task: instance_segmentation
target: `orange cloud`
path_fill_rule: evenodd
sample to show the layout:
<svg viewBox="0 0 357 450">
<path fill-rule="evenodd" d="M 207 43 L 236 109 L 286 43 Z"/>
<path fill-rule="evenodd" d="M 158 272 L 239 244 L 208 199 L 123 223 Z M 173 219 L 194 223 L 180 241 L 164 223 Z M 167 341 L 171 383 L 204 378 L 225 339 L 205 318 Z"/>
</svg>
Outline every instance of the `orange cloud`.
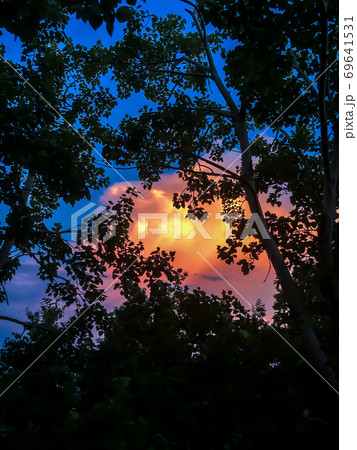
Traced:
<svg viewBox="0 0 357 450">
<path fill-rule="evenodd" d="M 247 275 L 243 275 L 238 265 L 228 265 L 222 261 L 217 259 L 217 245 L 224 245 L 226 240 L 225 229 L 226 225 L 223 221 L 216 218 L 216 214 L 221 213 L 223 209 L 219 201 L 207 207 L 207 212 L 211 214 L 204 224 L 203 237 L 190 220 L 186 218 L 187 210 L 174 208 L 172 202 L 174 192 L 182 192 L 185 186 L 181 179 L 175 174 L 165 174 L 161 179 L 150 191 L 140 189 L 144 198 L 136 198 L 133 213 L 133 223 L 130 230 L 130 238 L 135 242 L 142 240 L 147 254 L 159 247 L 167 251 L 172 250 L 176 251 L 175 268 L 181 267 L 189 274 L 186 282 L 191 288 L 199 286 L 208 292 L 219 294 L 222 290 L 233 290 L 225 280 L 229 282 L 249 303 L 254 304 L 257 299 L 261 298 L 268 308 L 268 313 L 272 312 L 271 308 L 275 291 L 273 283 L 274 277 L 274 270 L 269 271 L 269 263 L 265 254 L 257 261 L 255 270 Z M 125 192 L 127 183 L 116 183 L 106 190 L 100 198 L 101 204 L 107 204 L 108 200 L 115 202 L 119 195 Z M 269 204 L 269 210 L 281 215 L 288 212 L 288 201 L 281 208 L 272 208 Z M 200 253 L 223 277 L 219 276 L 199 254 Z M 160 214 L 160 217 L 149 218 L 152 213 Z M 166 234 L 154 234 L 163 230 Z M 210 235 L 208 240 L 205 231 Z M 167 221 L 163 220 L 166 215 Z M 181 231 L 181 238 L 178 237 Z"/>
</svg>

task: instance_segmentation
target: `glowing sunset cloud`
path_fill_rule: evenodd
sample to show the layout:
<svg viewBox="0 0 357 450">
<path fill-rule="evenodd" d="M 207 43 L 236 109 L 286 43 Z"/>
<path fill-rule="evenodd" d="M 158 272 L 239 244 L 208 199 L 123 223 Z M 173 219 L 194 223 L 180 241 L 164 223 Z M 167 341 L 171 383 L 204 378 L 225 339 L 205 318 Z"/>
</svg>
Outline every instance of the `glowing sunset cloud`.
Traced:
<svg viewBox="0 0 357 450">
<path fill-rule="evenodd" d="M 189 273 L 186 282 L 191 288 L 199 286 L 208 292 L 219 294 L 223 289 L 227 290 L 231 289 L 224 280 L 219 277 L 197 252 L 201 254 L 213 266 L 252 304 L 260 297 L 268 308 L 268 313 L 272 311 L 271 307 L 275 290 L 273 283 L 275 273 L 271 272 L 268 277 L 269 263 L 266 256 L 262 255 L 256 263 L 256 268 L 249 275 L 243 275 L 240 269 L 236 264 L 228 265 L 224 262 L 217 259 L 217 245 L 224 245 L 226 240 L 226 223 L 218 218 L 223 209 L 220 202 L 216 202 L 211 205 L 207 205 L 206 210 L 210 215 L 203 224 L 204 229 L 202 234 L 196 229 L 198 220 L 193 224 L 187 216 L 187 209 L 177 209 L 173 207 L 172 200 L 174 192 L 181 192 L 186 186 L 176 174 L 163 175 L 161 179 L 150 191 L 144 191 L 144 198 L 136 198 L 132 217 L 133 221 L 130 231 L 130 238 L 135 242 L 141 240 L 144 244 L 146 254 L 159 247 L 167 251 L 172 250 L 176 252 L 174 267 L 183 269 Z M 116 183 L 106 190 L 100 198 L 101 204 L 107 204 L 109 200 L 114 202 L 127 188 L 126 183 Z M 269 209 L 280 215 L 287 212 L 287 208 L 273 208 L 269 204 Z"/>
</svg>

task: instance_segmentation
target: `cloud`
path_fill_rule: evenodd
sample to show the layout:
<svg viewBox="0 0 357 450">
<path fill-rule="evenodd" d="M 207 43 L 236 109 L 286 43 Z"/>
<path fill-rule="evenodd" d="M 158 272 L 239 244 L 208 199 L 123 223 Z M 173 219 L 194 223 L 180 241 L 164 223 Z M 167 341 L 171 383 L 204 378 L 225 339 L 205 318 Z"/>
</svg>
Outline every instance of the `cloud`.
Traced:
<svg viewBox="0 0 357 450">
<path fill-rule="evenodd" d="M 211 276 L 203 273 L 199 274 L 197 273 L 192 274 L 195 276 L 198 276 L 204 279 L 206 279 L 212 281 L 222 281 L 222 278 L 219 276 Z"/>
<path fill-rule="evenodd" d="M 189 220 L 185 218 L 188 210 L 174 208 L 172 204 L 172 197 L 175 192 L 181 193 L 186 186 L 176 174 L 165 174 L 150 191 L 142 190 L 143 198 L 136 198 L 133 214 L 133 223 L 130 230 L 130 237 L 134 242 L 138 242 L 138 213 L 168 213 L 168 233 L 164 235 L 154 235 L 147 229 L 160 226 L 159 220 L 147 220 L 145 226 L 147 236 L 143 239 L 146 255 L 158 247 L 165 250 L 174 250 L 176 254 L 174 267 L 183 269 L 189 273 L 186 283 L 192 288 L 199 286 L 209 293 L 220 294 L 222 290 L 232 290 L 244 305 L 248 307 L 244 299 L 253 305 L 259 297 L 267 306 L 268 316 L 273 314 L 272 304 L 275 291 L 273 270 L 269 271 L 269 263 L 267 258 L 264 254 L 257 263 L 254 271 L 245 276 L 236 264 L 228 265 L 222 261 L 217 259 L 217 245 L 225 245 L 225 225 L 223 221 L 216 218 L 216 214 L 222 211 L 221 203 L 217 202 L 209 206 L 206 210 L 212 214 L 204 224 L 204 228 L 210 235 L 212 239 L 204 239 Z M 45 284 L 39 281 L 36 275 L 38 265 L 33 260 L 27 259 L 11 282 L 7 284 L 7 288 L 10 301 L 12 315 L 22 319 L 26 319 L 26 307 L 29 306 L 31 310 L 38 310 L 45 290 Z M 105 206 L 109 200 L 115 202 L 124 193 L 128 187 L 127 183 L 115 183 L 106 190 L 98 201 Z M 109 287 L 106 304 L 110 309 L 121 304 L 124 300 L 117 291 Z M 290 205 L 286 197 L 281 208 L 274 208 L 266 204 L 266 196 L 262 196 L 263 210 L 267 209 L 280 215 L 285 215 L 288 211 Z M 174 214 L 179 214 L 182 238 L 174 239 Z M 9 330 L 13 330 L 15 325 L 2 323 L 2 331 L 0 339 L 9 334 Z M 224 163 L 226 167 L 235 161 L 232 167 L 238 164 L 237 154 L 232 154 Z M 199 256 L 198 251 L 222 275 L 223 279 Z M 104 288 L 108 287 L 112 281 L 110 275 L 104 282 Z M 2 304 L 2 314 L 7 314 L 7 306 Z M 197 234 L 192 238 L 187 239 L 195 229 Z M 224 279 L 231 283 L 230 287 Z M 139 184 L 136 180 L 133 185 Z"/>
<path fill-rule="evenodd" d="M 233 290 L 201 257 L 198 252 L 252 305 L 259 297 L 267 304 L 268 311 L 272 311 L 273 297 L 275 293 L 274 280 L 274 272 L 270 271 L 269 277 L 269 263 L 267 258 L 264 254 L 256 263 L 256 268 L 249 275 L 243 275 L 237 264 L 229 265 L 217 258 L 217 245 L 224 245 L 226 240 L 225 231 L 226 224 L 215 216 L 223 211 L 220 201 L 206 207 L 210 215 L 203 226 L 212 239 L 206 239 L 186 216 L 187 210 L 173 208 L 172 199 L 175 192 L 181 193 L 186 186 L 176 174 L 165 174 L 154 186 L 150 191 L 146 190 L 142 192 L 144 198 L 137 197 L 133 213 L 133 224 L 130 230 L 130 237 L 135 242 L 143 240 L 146 255 L 158 247 L 164 250 L 172 250 L 176 252 L 174 267 L 182 268 L 189 273 L 186 283 L 193 288 L 199 286 L 209 292 L 218 294 L 223 290 Z M 126 183 L 116 183 L 108 188 L 100 198 L 101 204 L 107 204 L 108 200 L 115 201 L 128 188 Z M 142 215 L 154 213 L 159 214 L 167 214 L 168 219 L 167 230 L 166 234 L 153 234 L 164 229 L 165 221 L 161 218 L 142 220 Z M 263 210 L 268 209 L 280 215 L 288 213 L 288 200 L 279 208 L 273 208 L 265 202 L 267 196 L 262 196 Z M 174 238 L 177 232 L 177 222 L 175 227 L 175 220 L 181 221 L 181 239 Z M 145 239 L 137 239 L 141 232 L 145 231 Z M 192 237 L 194 230 L 197 234 Z M 239 296 L 235 291 L 235 295 Z"/>
</svg>

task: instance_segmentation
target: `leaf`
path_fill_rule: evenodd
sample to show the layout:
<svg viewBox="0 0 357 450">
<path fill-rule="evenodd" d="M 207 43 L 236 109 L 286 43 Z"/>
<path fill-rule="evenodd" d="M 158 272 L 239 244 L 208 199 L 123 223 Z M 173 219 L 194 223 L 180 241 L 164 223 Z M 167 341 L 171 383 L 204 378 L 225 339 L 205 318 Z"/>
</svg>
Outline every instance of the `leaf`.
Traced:
<svg viewBox="0 0 357 450">
<path fill-rule="evenodd" d="M 108 21 L 106 24 L 106 28 L 110 36 L 114 35 L 113 34 L 114 26 L 114 21 Z"/>
<path fill-rule="evenodd" d="M 121 23 L 128 21 L 132 16 L 133 15 L 132 8 L 128 6 L 122 6 L 120 7 L 119 7 L 116 13 L 116 16 L 117 20 Z"/>
<path fill-rule="evenodd" d="M 93 29 L 96 30 L 102 25 L 103 21 L 103 17 L 95 13 L 91 13 L 89 16 L 89 22 Z"/>
<path fill-rule="evenodd" d="M 102 10 L 97 0 L 91 0 L 90 5 L 91 10 L 96 13 L 100 15 L 102 14 Z"/>
</svg>

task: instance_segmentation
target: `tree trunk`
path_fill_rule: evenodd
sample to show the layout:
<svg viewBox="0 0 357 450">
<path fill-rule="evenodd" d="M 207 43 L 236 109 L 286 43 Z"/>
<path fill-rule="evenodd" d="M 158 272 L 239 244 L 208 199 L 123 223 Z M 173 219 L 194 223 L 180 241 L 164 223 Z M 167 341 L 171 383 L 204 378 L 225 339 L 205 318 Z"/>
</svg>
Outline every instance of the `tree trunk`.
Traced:
<svg viewBox="0 0 357 450">
<path fill-rule="evenodd" d="M 338 314 L 339 297 L 338 294 L 338 271 L 334 259 L 333 236 L 336 214 L 337 179 L 335 177 L 329 181 L 325 179 L 324 187 L 323 210 L 320 220 L 318 231 L 318 236 L 319 256 L 320 260 L 319 264 L 320 274 L 320 287 L 324 296 L 329 300 L 335 314 Z"/>
<path fill-rule="evenodd" d="M 333 141 L 332 162 L 330 156 L 328 130 L 328 115 L 326 105 L 326 97 L 329 95 L 327 74 L 329 46 L 328 43 L 328 2 L 324 0 L 319 0 L 317 4 L 321 34 L 320 59 L 320 73 L 318 83 L 317 95 L 320 126 L 321 148 L 321 154 L 323 162 L 324 174 L 323 211 L 320 218 L 318 233 L 318 241 L 320 277 L 320 286 L 322 293 L 329 301 L 335 313 L 338 314 L 338 283 L 337 268 L 335 267 L 333 243 L 333 234 L 336 216 L 336 204 L 338 173 L 338 119 L 334 114 L 332 118 L 334 138 Z"/>
<path fill-rule="evenodd" d="M 255 187 L 252 160 L 252 156 L 249 147 L 249 142 L 245 119 L 239 111 L 236 104 L 225 85 L 218 74 L 207 39 L 203 19 L 200 22 L 200 15 L 198 9 L 190 2 L 186 2 L 194 6 L 194 12 L 190 13 L 194 21 L 205 49 L 210 71 L 211 77 L 225 101 L 231 113 L 234 128 L 240 144 L 242 159 L 242 176 L 244 189 L 251 213 L 258 213 L 271 239 L 263 239 L 264 248 L 268 255 L 272 263 L 290 309 L 291 314 L 297 325 L 306 348 L 310 355 L 317 369 L 320 373 L 333 387 L 337 389 L 338 383 L 337 378 L 329 364 L 327 357 L 321 348 L 315 332 L 307 316 L 303 306 L 304 302 L 303 296 L 292 277 L 281 253 L 268 228 L 259 200 Z M 327 161 L 325 155 L 324 164 Z M 331 189 L 331 196 L 333 192 Z"/>
<path fill-rule="evenodd" d="M 273 266 L 279 281 L 281 285 L 293 319 L 296 323 L 306 348 L 310 355 L 316 368 L 326 379 L 333 387 L 337 389 L 338 383 L 336 376 L 329 364 L 327 357 L 321 347 L 315 332 L 307 316 L 303 306 L 303 295 L 294 281 L 279 249 L 268 228 L 254 184 L 252 160 L 245 121 L 236 120 L 234 125 L 240 145 L 242 157 L 242 177 L 248 181 L 249 185 L 244 186 L 246 196 L 251 213 L 257 213 L 261 219 L 271 239 L 263 239 L 263 245 Z"/>
</svg>

